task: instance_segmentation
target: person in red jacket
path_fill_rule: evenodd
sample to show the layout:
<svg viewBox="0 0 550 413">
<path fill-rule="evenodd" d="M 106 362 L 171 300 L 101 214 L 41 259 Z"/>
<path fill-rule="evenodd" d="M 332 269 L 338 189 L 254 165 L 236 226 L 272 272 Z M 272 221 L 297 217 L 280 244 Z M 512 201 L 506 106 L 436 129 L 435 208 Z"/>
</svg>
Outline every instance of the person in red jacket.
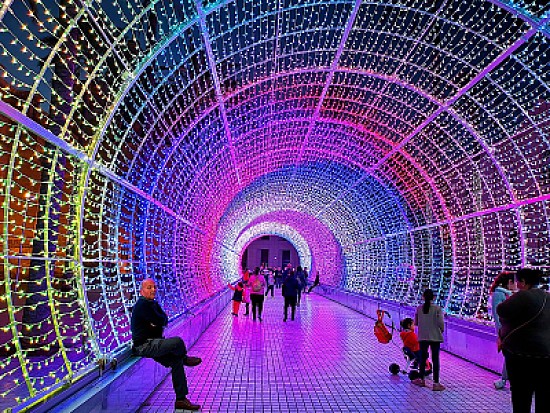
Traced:
<svg viewBox="0 0 550 413">
<path fill-rule="evenodd" d="M 400 333 L 400 337 L 403 343 L 406 353 L 410 356 L 415 358 L 418 363 L 421 359 L 420 346 L 417 336 L 414 330 L 414 322 L 412 318 L 405 318 L 401 323 L 402 330 Z"/>
<path fill-rule="evenodd" d="M 243 297 L 244 285 L 240 280 L 235 287 L 228 283 L 228 287 L 234 292 L 232 299 L 232 313 L 230 313 L 234 316 L 238 316 L 240 305 L 243 300 Z"/>
</svg>

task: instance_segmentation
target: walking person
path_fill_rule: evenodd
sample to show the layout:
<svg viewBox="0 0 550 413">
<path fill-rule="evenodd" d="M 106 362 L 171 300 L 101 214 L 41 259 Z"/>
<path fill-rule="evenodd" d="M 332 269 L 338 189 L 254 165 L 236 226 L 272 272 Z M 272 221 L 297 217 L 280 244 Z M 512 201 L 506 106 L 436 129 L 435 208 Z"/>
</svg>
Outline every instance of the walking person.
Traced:
<svg viewBox="0 0 550 413">
<path fill-rule="evenodd" d="M 273 271 L 272 271 L 268 274 L 267 281 L 267 288 L 265 294 L 266 298 L 271 290 L 271 297 L 274 297 L 275 280 Z"/>
<path fill-rule="evenodd" d="M 533 395 L 535 396 L 535 413 L 547 413 L 550 405 L 550 331 L 550 301 L 548 292 L 537 287 L 541 281 L 543 273 L 539 270 L 523 268 L 517 271 L 516 278 L 517 292 L 497 306 L 497 312 L 501 323 L 500 336 L 500 345 L 506 361 L 506 366 L 510 384 L 513 413 L 530 413 Z"/>
<path fill-rule="evenodd" d="M 295 320 L 295 315 L 296 309 L 298 292 L 300 287 L 298 282 L 293 272 L 291 270 L 283 282 L 282 289 L 282 294 L 284 297 L 284 317 L 283 321 L 287 322 L 288 316 L 288 308 L 291 307 L 291 320 Z"/>
<path fill-rule="evenodd" d="M 250 312 L 250 301 L 251 303 L 250 294 L 250 288 L 248 283 L 243 283 L 243 294 L 242 301 L 245 305 L 245 309 L 244 316 L 248 316 Z"/>
<path fill-rule="evenodd" d="M 495 279 L 490 289 L 491 297 L 491 308 L 497 336 L 498 337 L 501 326 L 500 319 L 497 312 L 497 306 L 513 294 L 516 288 L 515 284 L 514 273 L 507 271 L 502 271 Z M 494 382 L 494 386 L 497 390 L 505 388 L 508 377 L 506 368 L 506 364 L 503 359 L 503 364 L 501 378 Z"/>
<path fill-rule="evenodd" d="M 418 329 L 418 336 L 421 353 L 421 360 L 419 361 L 420 377 L 412 381 L 413 384 L 423 387 L 426 386 L 425 379 L 426 361 L 428 357 L 428 348 L 430 348 L 432 357 L 433 387 L 432 391 L 442 391 L 446 389 L 440 382 L 440 346 L 443 341 L 444 321 L 444 315 L 441 307 L 432 303 L 434 296 L 432 289 L 426 289 L 423 294 L 424 304 L 418 307 L 415 314 L 415 323 Z"/>
<path fill-rule="evenodd" d="M 230 283 L 228 286 L 229 288 L 234 291 L 234 293 L 232 299 L 232 315 L 234 316 L 238 316 L 240 305 L 243 299 L 244 284 L 243 283 L 239 281 L 236 286 L 232 286 Z"/>
<path fill-rule="evenodd" d="M 301 266 L 296 267 L 296 278 L 299 284 L 299 287 L 297 297 L 297 306 L 300 306 L 301 301 L 302 291 L 306 291 L 305 290 L 307 286 L 305 278 L 305 274 Z"/>
<path fill-rule="evenodd" d="M 250 292 L 250 298 L 252 305 L 252 311 L 253 321 L 255 321 L 257 314 L 259 321 L 262 321 L 262 315 L 266 282 L 264 276 L 260 274 L 260 268 L 256 267 L 252 275 L 249 280 Z"/>
<path fill-rule="evenodd" d="M 274 271 L 275 284 L 275 288 L 279 289 L 281 287 L 283 279 L 282 276 L 282 271 L 281 267 L 277 267 Z"/>
<path fill-rule="evenodd" d="M 172 337 L 167 339 L 163 338 L 163 331 L 168 323 L 168 317 L 155 299 L 157 288 L 154 280 L 146 279 L 141 283 L 140 296 L 133 309 L 131 316 L 131 328 L 133 343 L 132 349 L 134 354 L 143 357 L 152 358 L 163 366 L 171 368 L 171 375 L 174 390 L 176 394 L 175 409 L 200 410 L 200 405 L 191 403 L 187 397 L 189 391 L 184 366 L 196 366 L 202 362 L 201 358 L 188 356 L 186 347 L 181 337 Z"/>
</svg>

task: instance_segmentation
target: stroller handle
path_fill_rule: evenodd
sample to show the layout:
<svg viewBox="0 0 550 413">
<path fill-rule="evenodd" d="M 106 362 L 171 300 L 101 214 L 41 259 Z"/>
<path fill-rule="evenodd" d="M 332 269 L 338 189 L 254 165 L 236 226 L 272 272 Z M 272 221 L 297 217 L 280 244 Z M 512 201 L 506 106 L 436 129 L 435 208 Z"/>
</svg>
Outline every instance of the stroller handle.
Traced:
<svg viewBox="0 0 550 413">
<path fill-rule="evenodd" d="M 386 314 L 387 316 L 387 317 L 391 319 L 391 314 L 387 311 L 379 309 L 376 310 L 378 316 Z"/>
</svg>

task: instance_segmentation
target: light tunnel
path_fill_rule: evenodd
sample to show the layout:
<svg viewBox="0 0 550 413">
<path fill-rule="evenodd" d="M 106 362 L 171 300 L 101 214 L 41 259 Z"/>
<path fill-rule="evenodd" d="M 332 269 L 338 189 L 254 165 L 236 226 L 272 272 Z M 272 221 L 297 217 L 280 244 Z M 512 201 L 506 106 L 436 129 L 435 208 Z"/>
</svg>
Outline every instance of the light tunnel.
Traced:
<svg viewBox="0 0 550 413">
<path fill-rule="evenodd" d="M 550 6 L 543 1 L 479 0 L 194 0 L 1 0 L 0 5 L 0 157 L 2 272 L 0 279 L 0 362 L 1 396 L 7 407 L 45 396 L 61 383 L 71 383 L 95 365 L 98 359 L 129 348 L 129 315 L 142 279 L 154 278 L 160 286 L 159 300 L 173 319 L 237 281 L 239 260 L 245 246 L 260 235 L 273 234 L 287 239 L 299 250 L 301 264 L 320 271 L 322 283 L 356 293 L 413 306 L 419 302 L 423 288 L 432 287 L 448 315 L 475 322 L 487 318 L 488 289 L 498 271 L 530 266 L 548 271 L 550 264 L 550 105 L 549 66 Z"/>
</svg>

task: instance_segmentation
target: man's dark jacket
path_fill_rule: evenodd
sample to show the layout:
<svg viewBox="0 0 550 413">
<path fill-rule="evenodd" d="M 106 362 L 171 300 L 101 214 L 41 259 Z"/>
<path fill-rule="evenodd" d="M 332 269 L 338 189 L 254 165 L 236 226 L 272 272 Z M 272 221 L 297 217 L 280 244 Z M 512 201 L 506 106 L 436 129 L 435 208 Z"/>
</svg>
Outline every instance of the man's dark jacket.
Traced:
<svg viewBox="0 0 550 413">
<path fill-rule="evenodd" d="M 168 318 L 156 300 L 149 300 L 142 296 L 140 296 L 132 311 L 131 322 L 132 340 L 133 338 L 134 347 L 138 347 L 143 344 L 149 339 L 158 338 L 162 338 L 163 334 L 163 329 L 168 323 Z"/>
</svg>

